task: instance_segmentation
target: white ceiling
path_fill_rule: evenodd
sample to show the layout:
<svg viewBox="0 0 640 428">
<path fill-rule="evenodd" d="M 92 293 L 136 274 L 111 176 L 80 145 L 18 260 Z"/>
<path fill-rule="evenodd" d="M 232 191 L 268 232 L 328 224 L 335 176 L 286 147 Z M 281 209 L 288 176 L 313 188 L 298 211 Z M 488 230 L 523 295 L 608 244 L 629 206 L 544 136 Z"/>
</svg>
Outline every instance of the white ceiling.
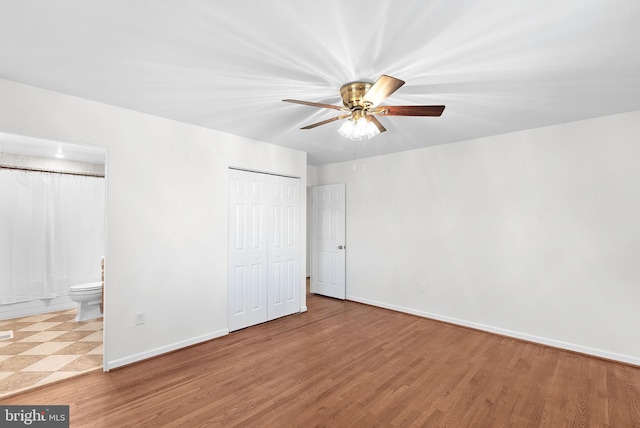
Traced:
<svg viewBox="0 0 640 428">
<path fill-rule="evenodd" d="M 297 128 L 338 115 L 335 111 L 285 103 L 284 97 L 339 105 L 339 86 L 357 79 L 375 80 L 384 73 L 408 82 L 384 103 L 393 105 L 446 104 L 441 118 L 387 117 L 380 118 L 388 131 L 367 142 L 366 155 L 371 156 L 640 109 L 640 3 L 636 0 L 408 0 L 353 2 L 341 0 L 250 0 L 227 2 L 206 0 L 170 1 L 146 0 L 3 0 L 0 6 L 0 78 L 7 79 L 309 152 L 309 164 L 320 165 L 364 156 L 363 145 L 343 139 L 337 134 L 338 121 L 308 131 Z"/>
</svg>

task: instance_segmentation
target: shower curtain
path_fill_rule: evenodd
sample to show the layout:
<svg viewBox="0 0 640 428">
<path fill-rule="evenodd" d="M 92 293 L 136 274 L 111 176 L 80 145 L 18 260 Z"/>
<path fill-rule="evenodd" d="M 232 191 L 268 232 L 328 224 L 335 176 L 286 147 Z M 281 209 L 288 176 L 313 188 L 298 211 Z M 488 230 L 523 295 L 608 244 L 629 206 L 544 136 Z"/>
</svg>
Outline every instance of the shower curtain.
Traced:
<svg viewBox="0 0 640 428">
<path fill-rule="evenodd" d="M 69 287 L 74 284 L 87 282 L 100 281 L 100 261 L 104 254 L 105 216 L 105 187 L 104 178 L 75 176 L 52 173 L 30 172 L 0 169 L 0 305 L 29 301 L 37 299 L 50 299 L 68 294 Z"/>
</svg>

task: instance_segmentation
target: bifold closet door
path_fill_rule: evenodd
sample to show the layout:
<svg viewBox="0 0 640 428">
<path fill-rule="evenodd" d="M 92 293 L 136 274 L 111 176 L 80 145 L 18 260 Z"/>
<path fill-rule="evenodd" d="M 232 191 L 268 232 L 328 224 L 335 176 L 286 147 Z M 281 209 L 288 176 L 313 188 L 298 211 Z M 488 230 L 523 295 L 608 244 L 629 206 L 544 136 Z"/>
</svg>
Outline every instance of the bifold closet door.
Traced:
<svg viewBox="0 0 640 428">
<path fill-rule="evenodd" d="M 230 169 L 229 174 L 229 299 L 228 303 L 229 319 L 229 330 L 233 331 L 300 311 L 300 262 L 301 258 L 300 237 L 300 187 L 298 179 Z"/>
</svg>

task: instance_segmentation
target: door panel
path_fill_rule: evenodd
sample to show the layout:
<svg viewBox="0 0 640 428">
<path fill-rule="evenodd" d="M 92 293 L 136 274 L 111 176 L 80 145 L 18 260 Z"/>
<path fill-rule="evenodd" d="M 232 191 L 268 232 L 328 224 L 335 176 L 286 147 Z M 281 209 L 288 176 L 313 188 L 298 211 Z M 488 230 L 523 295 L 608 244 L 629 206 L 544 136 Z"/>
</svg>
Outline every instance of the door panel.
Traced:
<svg viewBox="0 0 640 428">
<path fill-rule="evenodd" d="M 327 185 L 313 187 L 311 192 L 312 202 L 311 271 L 311 292 L 341 299 L 346 299 L 345 271 L 346 248 L 345 243 L 345 226 L 346 222 L 345 209 L 345 184 Z"/>
</svg>

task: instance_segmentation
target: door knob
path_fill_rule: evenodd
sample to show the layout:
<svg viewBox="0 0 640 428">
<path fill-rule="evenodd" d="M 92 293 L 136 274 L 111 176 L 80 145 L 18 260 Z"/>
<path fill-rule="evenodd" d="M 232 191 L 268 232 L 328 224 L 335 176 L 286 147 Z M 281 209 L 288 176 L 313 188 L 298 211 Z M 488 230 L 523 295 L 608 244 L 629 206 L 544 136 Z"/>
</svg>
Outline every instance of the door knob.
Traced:
<svg viewBox="0 0 640 428">
<path fill-rule="evenodd" d="M 344 247 L 346 250 L 346 246 L 340 245 L 339 244 L 338 249 L 342 250 Z"/>
</svg>

